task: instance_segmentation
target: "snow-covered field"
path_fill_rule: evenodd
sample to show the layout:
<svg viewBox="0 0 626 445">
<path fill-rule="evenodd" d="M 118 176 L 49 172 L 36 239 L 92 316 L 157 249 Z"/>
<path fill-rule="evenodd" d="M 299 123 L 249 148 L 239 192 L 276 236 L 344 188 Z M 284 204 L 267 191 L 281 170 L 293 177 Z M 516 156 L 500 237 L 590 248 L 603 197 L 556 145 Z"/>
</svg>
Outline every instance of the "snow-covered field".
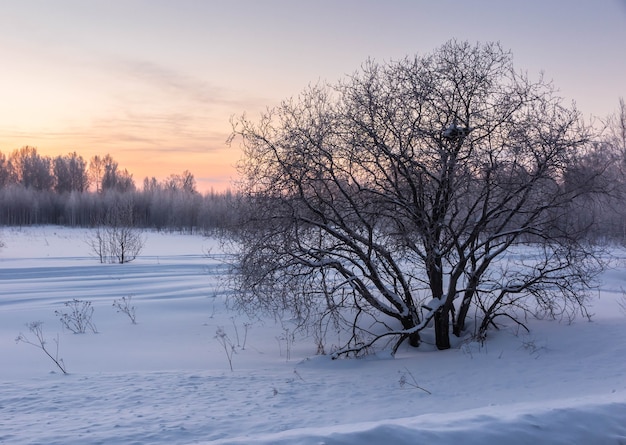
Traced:
<svg viewBox="0 0 626 445">
<path fill-rule="evenodd" d="M 9 444 L 391 444 L 522 444 L 531 443 L 626 444 L 626 316 L 618 304 L 626 283 L 626 262 L 620 260 L 604 275 L 602 288 L 592 309 L 593 322 L 578 318 L 573 324 L 530 320 L 530 335 L 512 328 L 493 332 L 486 344 L 467 343 L 448 351 L 403 348 L 394 359 L 384 357 L 331 361 L 328 356 L 316 356 L 313 340 L 299 338 L 290 342 L 286 325 L 249 319 L 225 309 L 224 294 L 217 284 L 223 265 L 218 244 L 213 240 L 187 235 L 148 233 L 145 249 L 136 261 L 123 265 L 103 265 L 91 256 L 85 241 L 89 231 L 56 227 L 0 228 L 0 238 L 7 245 L 0 249 L 0 444 Z M 65 311 L 64 302 L 74 299 L 91 301 L 95 309 L 93 319 L 99 333 L 74 334 L 63 329 L 55 311 Z M 21 333 L 31 340 L 35 339 L 25 324 L 41 320 L 48 347 L 54 354 L 58 335 L 58 353 L 70 374 L 64 375 L 42 351 L 15 338 Z M 137 325 L 113 307 L 113 301 L 130 296 L 136 309 Z M 235 347 L 231 371 L 227 354 L 215 335 L 220 327 Z"/>
</svg>

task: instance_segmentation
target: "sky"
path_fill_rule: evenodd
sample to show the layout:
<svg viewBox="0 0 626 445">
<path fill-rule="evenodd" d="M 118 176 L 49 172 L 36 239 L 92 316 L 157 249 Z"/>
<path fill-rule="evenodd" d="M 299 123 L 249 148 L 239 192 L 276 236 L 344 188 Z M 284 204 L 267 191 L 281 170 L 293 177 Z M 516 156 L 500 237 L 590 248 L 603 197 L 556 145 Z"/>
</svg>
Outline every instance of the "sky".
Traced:
<svg viewBox="0 0 626 445">
<path fill-rule="evenodd" d="M 236 178 L 235 166 L 241 155 L 239 146 L 225 144 L 231 130 L 231 118 L 245 114 L 251 118 L 302 91 L 308 84 L 326 81 L 333 83 L 356 71 L 367 58 L 383 62 L 432 52 L 452 38 L 477 42 L 497 41 L 512 52 L 516 68 L 553 81 L 567 103 L 574 101 L 584 116 L 604 118 L 617 110 L 620 97 L 626 97 L 626 0 L 539 0 L 517 1 L 487 0 L 390 0 L 384 1 L 362 0 L 170 0 L 0 0 L 0 151 L 6 155 L 23 146 L 35 146 L 41 155 L 56 156 L 76 151 L 86 159 L 108 153 L 132 174 L 139 187 L 146 176 L 159 179 L 188 170 L 194 174 L 200 191 L 229 189 Z"/>
</svg>

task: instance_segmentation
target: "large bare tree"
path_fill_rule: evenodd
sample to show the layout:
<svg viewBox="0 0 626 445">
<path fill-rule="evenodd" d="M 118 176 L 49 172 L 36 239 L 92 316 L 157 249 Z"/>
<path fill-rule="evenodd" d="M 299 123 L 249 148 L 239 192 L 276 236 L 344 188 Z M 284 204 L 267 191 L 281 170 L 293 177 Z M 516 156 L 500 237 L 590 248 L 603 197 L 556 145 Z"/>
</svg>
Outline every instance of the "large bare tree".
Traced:
<svg viewBox="0 0 626 445">
<path fill-rule="evenodd" d="M 572 217 L 579 198 L 603 191 L 599 180 L 603 166 L 587 170 L 585 181 L 573 180 L 570 169 L 588 149 L 591 136 L 574 107 L 564 105 L 548 81 L 531 79 L 513 68 L 511 54 L 497 45 L 450 41 L 431 54 L 384 64 L 368 61 L 353 75 L 336 85 L 317 85 L 263 114 L 257 123 L 243 116 L 234 122 L 232 140 L 240 139 L 243 150 L 240 191 L 245 203 L 241 229 L 235 234 L 239 249 L 235 278 L 237 306 L 245 309 L 292 313 L 304 328 L 316 327 L 318 339 L 329 325 L 345 326 L 351 334 L 336 354 L 361 353 L 381 340 L 390 340 L 393 353 L 404 340 L 417 347 L 431 325 L 439 350 L 451 347 L 450 333 L 460 336 L 466 331 L 469 313 L 478 315 L 472 333 L 483 336 L 502 317 L 523 325 L 527 313 L 572 316 L 585 310 L 587 293 L 601 264 L 583 237 L 588 223 Z"/>
</svg>

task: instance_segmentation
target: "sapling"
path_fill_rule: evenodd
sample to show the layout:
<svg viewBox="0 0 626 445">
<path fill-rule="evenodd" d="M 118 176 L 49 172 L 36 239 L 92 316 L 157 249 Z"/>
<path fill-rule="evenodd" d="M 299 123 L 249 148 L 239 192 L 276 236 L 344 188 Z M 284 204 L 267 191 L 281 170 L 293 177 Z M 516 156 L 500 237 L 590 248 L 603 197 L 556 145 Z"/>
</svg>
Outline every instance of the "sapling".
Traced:
<svg viewBox="0 0 626 445">
<path fill-rule="evenodd" d="M 39 321 L 27 323 L 30 332 L 35 335 L 36 341 L 28 338 L 21 332 L 16 339 L 16 343 L 22 342 L 33 346 L 43 351 L 55 364 L 64 374 L 68 374 L 64 363 L 63 359 L 58 357 L 59 351 L 59 338 L 58 333 L 54 341 L 56 345 L 56 350 L 54 354 L 50 353 L 46 347 L 46 342 L 44 337 L 42 328 L 43 322 Z"/>
</svg>

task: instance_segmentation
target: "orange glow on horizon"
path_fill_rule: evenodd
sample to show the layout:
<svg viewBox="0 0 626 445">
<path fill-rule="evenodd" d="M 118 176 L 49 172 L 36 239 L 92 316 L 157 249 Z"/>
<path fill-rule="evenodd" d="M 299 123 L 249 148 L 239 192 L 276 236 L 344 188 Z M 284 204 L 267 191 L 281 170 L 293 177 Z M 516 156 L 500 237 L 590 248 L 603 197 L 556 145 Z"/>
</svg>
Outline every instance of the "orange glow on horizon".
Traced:
<svg viewBox="0 0 626 445">
<path fill-rule="evenodd" d="M 286 2 L 289 6 L 248 0 L 235 2 L 73 1 L 59 0 L 54 2 L 4 1 L 0 21 L 3 35 L 0 44 L 0 151 L 6 155 L 28 144 L 41 154 L 53 157 L 76 151 L 87 161 L 95 155 L 109 155 L 132 174 L 138 189 L 146 176 L 161 179 L 188 170 L 194 175 L 199 192 L 231 189 L 238 175 L 234 167 L 241 155 L 238 145 L 226 146 L 231 117 L 246 114 L 253 122 L 258 114 L 294 98 L 307 86 L 345 80 L 368 59 L 381 62 L 429 54 L 451 38 L 473 42 L 499 42 L 514 55 L 515 66 L 534 80 L 541 71 L 555 84 L 566 103 L 574 99 L 584 115 L 603 118 L 617 109 L 619 97 L 626 97 L 626 58 L 622 57 L 626 31 L 623 2 L 577 2 L 574 7 L 564 0 L 542 4 L 541 11 L 527 2 L 475 2 L 461 14 L 443 14 L 440 2 L 369 2 L 367 7 L 354 8 L 358 2 L 326 2 L 324 8 L 315 2 Z M 461 0 L 451 0 L 444 9 L 457 10 L 466 5 Z"/>
<path fill-rule="evenodd" d="M 40 155 L 52 158 L 74 152 L 81 156 L 88 163 L 94 155 L 103 156 L 109 153 L 118 164 L 121 170 L 125 169 L 132 174 L 137 190 L 142 190 L 144 178 L 150 178 L 154 177 L 160 182 L 172 174 L 179 174 L 186 170 L 192 173 L 196 181 L 196 189 L 203 194 L 209 192 L 223 192 L 234 187 L 233 183 L 237 175 L 235 165 L 240 156 L 238 148 L 224 145 L 220 148 L 203 150 L 199 149 L 191 150 L 180 149 L 166 150 L 161 147 L 139 147 L 134 144 L 126 144 L 126 149 L 116 149 L 113 144 L 104 144 L 94 147 L 86 143 L 79 143 L 74 140 L 63 141 L 58 139 L 52 140 L 48 138 L 35 136 L 28 138 L 0 138 L 0 151 L 7 157 L 15 150 L 25 146 L 35 147 Z"/>
</svg>

